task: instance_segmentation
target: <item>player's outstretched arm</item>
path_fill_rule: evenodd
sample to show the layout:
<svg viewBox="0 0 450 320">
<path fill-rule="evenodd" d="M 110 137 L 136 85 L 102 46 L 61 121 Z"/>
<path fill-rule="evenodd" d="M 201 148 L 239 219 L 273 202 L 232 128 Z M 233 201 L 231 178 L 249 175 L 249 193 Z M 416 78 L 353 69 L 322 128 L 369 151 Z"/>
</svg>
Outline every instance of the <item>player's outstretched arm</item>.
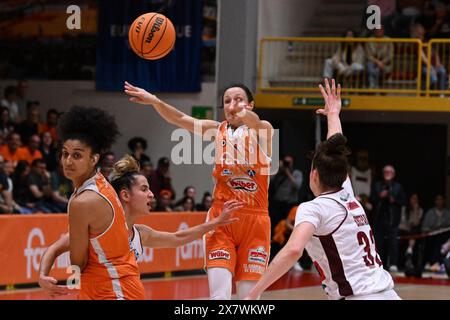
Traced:
<svg viewBox="0 0 450 320">
<path fill-rule="evenodd" d="M 67 233 L 58 240 L 48 247 L 44 253 L 41 259 L 39 270 L 39 286 L 47 292 L 50 296 L 65 295 L 72 293 L 72 290 L 70 290 L 65 286 L 57 285 L 57 280 L 49 275 L 52 267 L 57 257 L 63 253 L 69 251 L 69 234 Z"/>
<path fill-rule="evenodd" d="M 245 299 L 248 300 L 255 300 L 272 284 L 292 268 L 296 261 L 302 256 L 304 248 L 313 235 L 315 228 L 310 222 L 304 222 L 295 227 L 287 243 L 273 259 L 266 271 Z"/>
<path fill-rule="evenodd" d="M 325 89 L 320 83 L 319 87 L 325 102 L 324 108 L 318 109 L 315 113 L 324 115 L 327 117 L 328 131 L 327 135 L 327 139 L 337 133 L 342 133 L 342 129 L 341 122 L 339 117 L 341 109 L 341 97 L 340 95 L 341 91 L 341 87 L 339 83 L 336 89 L 335 79 L 331 79 L 331 88 L 328 79 L 325 79 Z"/>
<path fill-rule="evenodd" d="M 174 233 L 155 230 L 145 225 L 136 225 L 140 233 L 143 246 L 159 248 L 171 248 L 186 244 L 201 237 L 206 233 L 218 227 L 230 224 L 238 221 L 240 219 L 232 217 L 232 213 L 242 208 L 244 205 L 236 200 L 231 200 L 226 202 L 220 215 L 212 220 L 185 230 L 180 230 Z"/>
<path fill-rule="evenodd" d="M 159 114 L 168 122 L 179 127 L 186 129 L 195 134 L 202 135 L 209 129 L 215 129 L 219 126 L 219 122 L 212 120 L 198 120 L 182 112 L 170 105 L 159 99 L 154 95 L 141 88 L 134 86 L 125 81 L 124 92 L 130 96 L 130 101 L 141 104 L 148 105 L 152 105 Z"/>
</svg>

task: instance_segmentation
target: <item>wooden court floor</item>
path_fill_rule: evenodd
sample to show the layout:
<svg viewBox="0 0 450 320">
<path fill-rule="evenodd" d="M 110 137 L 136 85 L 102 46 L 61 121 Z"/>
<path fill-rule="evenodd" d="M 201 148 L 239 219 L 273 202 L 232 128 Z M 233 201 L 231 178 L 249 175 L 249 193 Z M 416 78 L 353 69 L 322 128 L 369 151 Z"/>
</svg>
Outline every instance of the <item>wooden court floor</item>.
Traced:
<svg viewBox="0 0 450 320">
<path fill-rule="evenodd" d="M 195 276 L 189 276 L 153 279 L 144 279 L 143 281 L 146 292 L 147 299 L 162 300 L 175 300 L 208 299 L 209 292 L 207 279 L 205 275 L 197 275 Z M 290 271 L 266 291 L 261 298 L 264 300 L 270 299 L 279 300 L 326 300 L 327 298 L 320 285 L 320 278 L 315 272 L 306 272 Z M 395 288 L 400 297 L 406 300 L 450 300 L 450 281 L 444 277 L 441 279 L 435 279 L 427 278 L 417 279 L 401 277 L 395 277 Z M 45 292 L 38 288 L 33 289 L 25 289 L 4 291 L 0 291 L 0 300 L 46 300 L 50 299 L 63 300 L 71 300 L 76 299 L 76 296 L 64 296 L 56 298 L 50 298 Z"/>
</svg>

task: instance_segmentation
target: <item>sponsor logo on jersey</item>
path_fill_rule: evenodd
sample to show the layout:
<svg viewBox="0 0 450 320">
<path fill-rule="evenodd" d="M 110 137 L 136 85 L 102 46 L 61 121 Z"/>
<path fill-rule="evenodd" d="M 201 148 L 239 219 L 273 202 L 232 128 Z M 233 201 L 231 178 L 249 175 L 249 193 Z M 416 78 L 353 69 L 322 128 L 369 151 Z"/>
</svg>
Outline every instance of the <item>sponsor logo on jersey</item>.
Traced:
<svg viewBox="0 0 450 320">
<path fill-rule="evenodd" d="M 225 176 L 232 175 L 232 174 L 231 170 L 227 169 L 224 169 L 221 174 L 223 176 Z"/>
<path fill-rule="evenodd" d="M 268 255 L 264 248 L 265 247 L 260 247 L 256 249 L 251 249 L 249 250 L 248 261 L 251 262 L 258 263 L 263 265 L 267 265 L 266 264 L 268 257 Z"/>
<path fill-rule="evenodd" d="M 249 273 L 254 273 L 263 274 L 265 271 L 265 266 L 263 266 L 256 264 L 243 264 L 244 272 Z"/>
<path fill-rule="evenodd" d="M 254 177 L 256 175 L 256 171 L 254 170 L 249 169 L 248 171 L 247 169 L 247 173 L 250 177 Z"/>
<path fill-rule="evenodd" d="M 353 216 L 353 218 L 357 226 L 361 227 L 367 225 L 369 225 L 369 222 L 367 217 L 364 213 L 363 215 Z"/>
<path fill-rule="evenodd" d="M 216 260 L 220 259 L 225 260 L 230 260 L 230 254 L 228 251 L 224 250 L 214 250 L 209 253 L 209 260 Z"/>
<path fill-rule="evenodd" d="M 255 192 L 256 191 L 258 187 L 256 183 L 252 180 L 245 178 L 234 178 L 236 179 L 231 179 L 227 181 L 227 185 L 236 190 L 243 190 L 251 192 Z"/>
<path fill-rule="evenodd" d="M 353 210 L 358 209 L 360 206 L 354 201 L 352 201 L 348 203 L 347 206 L 348 210 L 352 211 Z"/>
</svg>

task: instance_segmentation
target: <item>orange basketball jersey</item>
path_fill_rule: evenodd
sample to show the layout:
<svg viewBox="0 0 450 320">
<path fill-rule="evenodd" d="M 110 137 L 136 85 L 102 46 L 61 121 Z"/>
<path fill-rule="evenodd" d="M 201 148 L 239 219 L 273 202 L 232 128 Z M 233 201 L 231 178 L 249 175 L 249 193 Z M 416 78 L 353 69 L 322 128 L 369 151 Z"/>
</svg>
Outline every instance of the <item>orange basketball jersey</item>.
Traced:
<svg viewBox="0 0 450 320">
<path fill-rule="evenodd" d="M 214 205 L 220 205 L 229 200 L 236 199 L 245 203 L 244 210 L 256 212 L 267 213 L 268 209 L 268 190 L 269 184 L 271 159 L 263 151 L 258 142 L 258 138 L 256 132 L 244 125 L 238 128 L 233 131 L 228 125 L 229 124 L 225 121 L 220 124 L 215 141 L 215 163 L 213 175 L 216 182 L 213 194 L 214 200 Z"/>
<path fill-rule="evenodd" d="M 109 227 L 101 234 L 90 238 L 88 262 L 81 275 L 81 282 L 80 299 L 92 299 L 99 300 L 112 299 L 116 300 L 133 299 L 145 299 L 144 289 L 140 279 L 140 275 L 137 263 L 133 252 L 130 247 L 128 237 L 128 229 L 123 208 L 114 189 L 104 177 L 101 173 L 97 174 L 83 183 L 83 185 L 74 192 L 72 199 L 84 191 L 89 190 L 95 192 L 108 202 L 113 210 L 113 219 Z"/>
</svg>

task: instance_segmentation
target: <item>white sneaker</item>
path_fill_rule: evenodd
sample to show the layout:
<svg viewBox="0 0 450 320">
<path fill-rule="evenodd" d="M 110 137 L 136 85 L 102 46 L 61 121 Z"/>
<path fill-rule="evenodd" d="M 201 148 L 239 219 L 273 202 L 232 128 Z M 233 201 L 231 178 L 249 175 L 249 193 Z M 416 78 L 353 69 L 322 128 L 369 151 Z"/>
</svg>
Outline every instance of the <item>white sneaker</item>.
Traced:
<svg viewBox="0 0 450 320">
<path fill-rule="evenodd" d="M 392 272 L 398 272 L 398 269 L 396 265 L 392 265 L 389 267 L 389 271 Z"/>
<path fill-rule="evenodd" d="M 296 263 L 293 267 L 293 268 L 295 271 L 299 271 L 299 272 L 303 271 L 303 269 L 300 264 L 301 263 L 297 262 Z"/>
</svg>

